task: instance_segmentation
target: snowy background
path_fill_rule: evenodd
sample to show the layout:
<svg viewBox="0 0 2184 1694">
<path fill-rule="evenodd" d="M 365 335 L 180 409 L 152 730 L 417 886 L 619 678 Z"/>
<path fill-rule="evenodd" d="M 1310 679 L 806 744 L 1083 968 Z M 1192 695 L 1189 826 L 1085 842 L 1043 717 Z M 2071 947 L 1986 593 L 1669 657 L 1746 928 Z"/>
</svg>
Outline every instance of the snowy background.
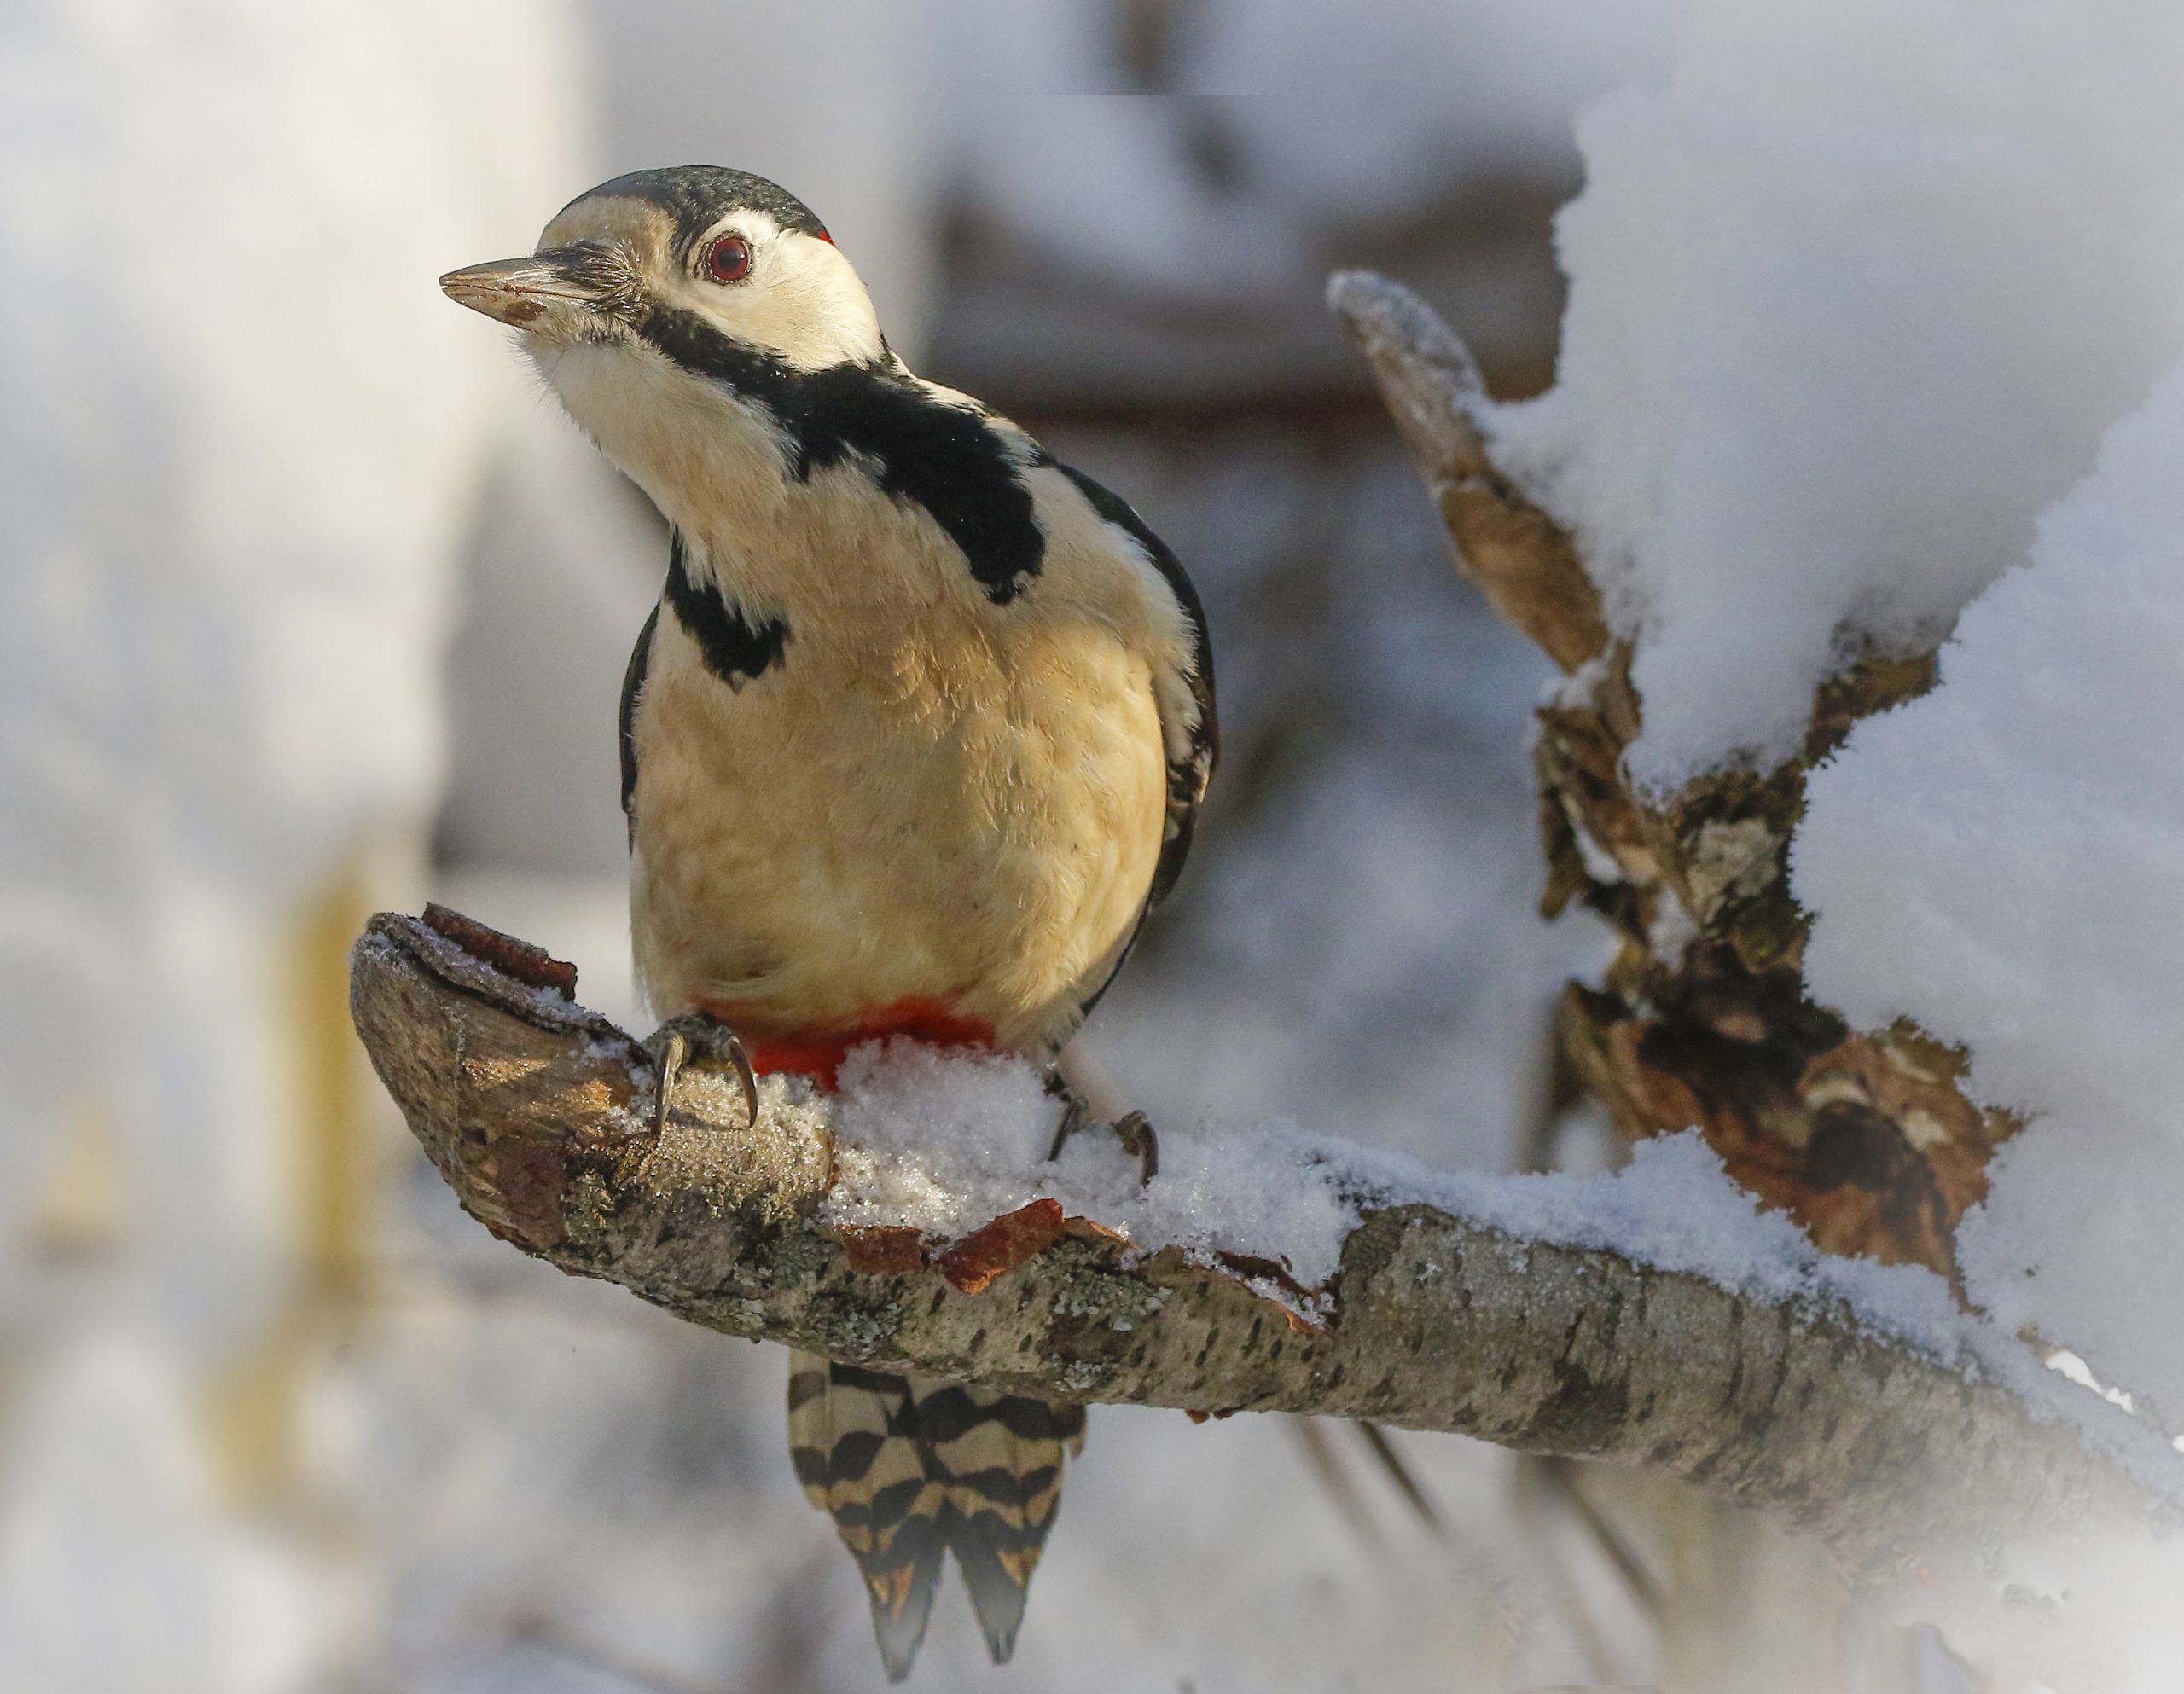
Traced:
<svg viewBox="0 0 2184 1694">
<path fill-rule="evenodd" d="M 1228 757 L 1182 890 L 1083 1041 L 1101 1084 L 1167 1123 L 1284 1117 L 1458 1171 L 1506 1171 L 1536 1146 L 1548 1000 L 1602 948 L 1582 923 L 1542 927 L 1525 728 L 1546 666 L 1455 579 L 1426 499 L 1319 299 L 1331 268 L 1375 265 L 1422 289 L 1472 345 L 1504 398 L 1503 443 L 1588 543 L 1645 690 L 1651 777 L 1776 754 L 1829 664 L 1957 631 L 1935 694 L 1864 729 L 1815 787 L 1797 887 L 1818 912 L 1814 990 L 1864 1022 L 1908 1013 L 1972 1047 L 1984 1094 L 2038 1113 L 1966 1240 L 1981 1296 L 2184 1421 L 2184 1352 L 2164 1313 L 2183 1274 L 2184 1126 L 2163 1060 L 2184 1040 L 2184 768 L 2176 748 L 2184 610 L 2184 26 L 2159 4 L 1546 0 L 20 0 L 0 13 L 0 264 L 15 299 L 1 322 L 0 1040 L 13 1120 L 0 1144 L 0 1687 L 59 1694 L 752 1694 L 881 1686 L 852 1569 L 787 1471 L 780 1353 L 710 1336 L 492 1243 L 420 1163 L 346 1036 L 342 956 L 368 910 L 437 896 L 579 962 L 586 1001 L 631 1021 L 612 719 L 623 664 L 663 570 L 657 522 L 536 392 L 502 339 L 432 287 L 442 270 L 521 250 L 571 194 L 626 168 L 709 160 L 774 175 L 822 211 L 914 364 L 988 397 L 1136 503 L 1194 570 L 1214 625 Z M 917 1675 L 931 1687 L 1060 1691 L 1754 1686 L 1735 1641 L 1766 1637 L 1769 1694 L 1833 1689 L 1846 1623 L 1809 1552 L 1682 1495 L 1443 1440 L 1402 1441 L 1434 1520 L 1403 1504 L 1346 1427 L 1099 1410 L 1009 1670 L 989 1669 L 959 1595 L 944 1595 Z M 1961 1694 L 1947 1656 L 1918 1643 L 1868 1694 Z"/>
</svg>

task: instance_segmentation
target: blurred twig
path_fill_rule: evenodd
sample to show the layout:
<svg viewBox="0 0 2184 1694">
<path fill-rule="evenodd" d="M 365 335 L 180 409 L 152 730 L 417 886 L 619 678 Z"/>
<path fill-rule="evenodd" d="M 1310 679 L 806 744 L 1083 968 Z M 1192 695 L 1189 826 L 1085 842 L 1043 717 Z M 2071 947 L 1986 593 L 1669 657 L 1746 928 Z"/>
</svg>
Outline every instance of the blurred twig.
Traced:
<svg viewBox="0 0 2184 1694">
<path fill-rule="evenodd" d="M 1295 1418 L 1287 1421 L 1317 1482 L 1362 1545 L 1375 1559 L 1385 1561 L 1390 1555 L 1389 1546 L 1349 1470 L 1330 1442 L 1325 1420 L 1310 1418 Z"/>
<path fill-rule="evenodd" d="M 1379 1424 L 1370 1420 L 1359 1420 L 1354 1426 L 1367 1447 L 1410 1509 L 1436 1539 L 1449 1540 L 1449 1530 L 1442 1515 L 1386 1433 Z"/>
<path fill-rule="evenodd" d="M 1617 1574 L 1638 1608 L 1650 1619 L 1658 1619 L 1664 1601 L 1661 1585 L 1621 1533 L 1583 1490 L 1573 1460 L 1549 1457 L 1534 1461 L 1539 1467 L 1543 1492 L 1569 1511 L 1584 1528 L 1589 1538 Z"/>
</svg>

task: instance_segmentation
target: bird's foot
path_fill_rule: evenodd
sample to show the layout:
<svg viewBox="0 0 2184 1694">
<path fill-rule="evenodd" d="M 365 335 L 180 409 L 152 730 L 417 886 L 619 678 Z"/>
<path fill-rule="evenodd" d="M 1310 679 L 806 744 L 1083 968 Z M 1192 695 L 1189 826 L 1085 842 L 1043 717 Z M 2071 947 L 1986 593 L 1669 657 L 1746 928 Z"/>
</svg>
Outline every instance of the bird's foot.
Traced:
<svg viewBox="0 0 2184 1694">
<path fill-rule="evenodd" d="M 1159 1168 L 1158 1137 L 1146 1113 L 1134 1110 L 1105 1127 L 1111 1130 L 1125 1151 L 1134 1156 L 1139 1163 L 1141 1187 L 1149 1183 Z M 1050 1163 L 1059 1158 L 1064 1147 L 1077 1133 L 1095 1123 L 1089 1102 L 1064 1080 L 1058 1070 L 1049 1074 L 1045 1085 L 1047 1093 L 1065 1101 L 1065 1108 L 1047 1157 Z"/>
<path fill-rule="evenodd" d="M 760 1113 L 756 1074 L 742 1041 L 731 1027 L 702 1011 L 672 1018 L 663 1024 L 644 1044 L 654 1059 L 658 1072 L 654 1131 L 664 1131 L 667 1125 L 675 1088 L 686 1065 L 711 1070 L 733 1069 L 741 1083 L 747 1111 L 746 1127 L 755 1126 Z"/>
<path fill-rule="evenodd" d="M 1134 1109 L 1109 1126 L 1124 1149 L 1134 1156 L 1139 1163 L 1141 1187 L 1147 1185 L 1159 1170 L 1159 1145 L 1157 1134 L 1146 1112 Z"/>
</svg>

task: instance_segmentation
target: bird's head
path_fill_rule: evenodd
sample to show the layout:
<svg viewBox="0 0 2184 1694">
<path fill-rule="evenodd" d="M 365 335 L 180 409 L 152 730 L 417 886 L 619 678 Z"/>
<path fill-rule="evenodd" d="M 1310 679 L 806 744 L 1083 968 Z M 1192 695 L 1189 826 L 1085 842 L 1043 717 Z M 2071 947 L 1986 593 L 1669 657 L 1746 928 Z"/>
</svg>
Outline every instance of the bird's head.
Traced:
<svg viewBox="0 0 2184 1694">
<path fill-rule="evenodd" d="M 673 397 L 682 389 L 694 405 L 726 392 L 764 402 L 814 370 L 891 360 L 867 291 L 820 221 L 796 197 L 756 175 L 718 167 L 683 166 L 636 172 L 609 181 L 572 200 L 546 227 L 533 254 L 466 267 L 441 277 L 440 285 L 453 300 L 521 330 L 529 351 L 576 420 L 622 459 L 615 438 L 629 433 L 620 415 Z"/>
</svg>

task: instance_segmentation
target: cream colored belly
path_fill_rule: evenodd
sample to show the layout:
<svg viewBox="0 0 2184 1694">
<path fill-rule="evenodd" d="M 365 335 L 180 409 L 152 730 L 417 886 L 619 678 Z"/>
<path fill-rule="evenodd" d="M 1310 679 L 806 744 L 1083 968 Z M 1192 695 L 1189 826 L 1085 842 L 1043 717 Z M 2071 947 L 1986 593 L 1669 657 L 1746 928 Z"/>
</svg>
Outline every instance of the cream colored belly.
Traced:
<svg viewBox="0 0 2184 1694">
<path fill-rule="evenodd" d="M 1165 775 L 1159 725 L 1148 670 L 1107 633 L 1089 624 L 1023 637 L 1003 656 L 980 635 L 946 650 L 911 640 L 857 657 L 792 638 L 784 665 L 732 693 L 702 670 L 688 639 L 665 616 L 638 716 L 632 914 L 638 969 L 656 1012 L 672 1016 L 702 1003 L 729 1007 L 745 1034 L 762 1037 L 851 1029 L 903 1001 L 936 1001 L 993 1030 L 1002 1046 L 1037 1052 L 1065 1040 L 1135 928 L 1163 838 Z"/>
</svg>

